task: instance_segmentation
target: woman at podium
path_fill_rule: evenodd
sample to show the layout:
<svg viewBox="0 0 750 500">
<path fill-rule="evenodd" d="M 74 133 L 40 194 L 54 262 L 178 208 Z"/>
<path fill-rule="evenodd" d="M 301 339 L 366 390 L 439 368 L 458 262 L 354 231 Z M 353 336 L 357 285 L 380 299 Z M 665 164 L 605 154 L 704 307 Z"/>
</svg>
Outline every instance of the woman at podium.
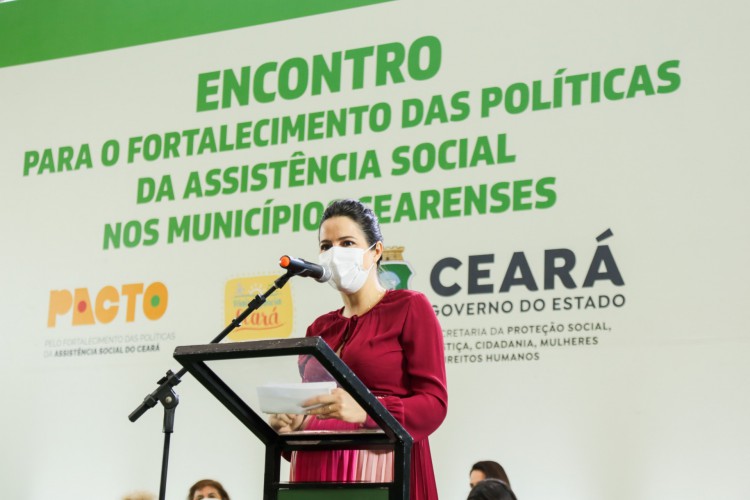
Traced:
<svg viewBox="0 0 750 500">
<path fill-rule="evenodd" d="M 442 330 L 429 301 L 423 294 L 409 290 L 387 290 L 378 279 L 378 270 L 384 247 L 378 220 L 372 210 L 355 200 L 339 200 L 325 209 L 319 228 L 320 262 L 332 271 L 330 284 L 340 292 L 344 307 L 319 316 L 307 329 L 306 336 L 321 336 L 409 433 L 414 440 L 411 454 L 410 499 L 415 500 L 433 500 L 438 498 L 428 438 L 444 420 L 447 410 L 447 395 Z M 292 453 L 291 481 L 390 482 L 393 477 L 393 453 L 373 450 L 333 450 L 329 451 L 301 451 Z M 270 424 L 280 432 L 299 430 L 352 430 L 379 427 L 349 394 L 339 388 L 329 395 L 318 396 L 306 402 L 304 406 L 317 406 L 305 415 L 273 415 Z M 300 369 L 304 381 L 319 381 L 319 365 L 300 359 Z"/>
</svg>

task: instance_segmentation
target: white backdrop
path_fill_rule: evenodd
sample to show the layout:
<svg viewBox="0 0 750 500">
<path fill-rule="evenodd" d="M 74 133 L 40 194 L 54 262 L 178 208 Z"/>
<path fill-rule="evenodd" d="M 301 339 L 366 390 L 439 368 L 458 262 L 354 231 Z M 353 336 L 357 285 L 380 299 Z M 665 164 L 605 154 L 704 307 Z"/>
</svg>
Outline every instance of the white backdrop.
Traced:
<svg viewBox="0 0 750 500">
<path fill-rule="evenodd" d="M 0 69 L 0 222 L 3 234 L 0 371 L 3 401 L 1 478 L 8 496 L 20 498 L 118 498 L 135 488 L 157 491 L 162 441 L 160 408 L 131 424 L 126 418 L 166 369 L 180 368 L 170 355 L 176 346 L 207 342 L 224 327 L 227 282 L 278 274 L 277 258 L 286 252 L 315 259 L 316 233 L 282 224 L 279 233 L 167 243 L 169 217 L 326 202 L 334 198 L 392 195 L 388 216 L 395 219 L 402 193 L 435 190 L 458 201 L 438 204 L 439 218 L 426 212 L 382 225 L 387 246 L 404 246 L 403 258 L 414 272 L 409 287 L 425 292 L 438 310 L 445 334 L 450 396 L 448 419 L 431 438 L 440 498 L 465 498 L 470 464 L 479 459 L 496 459 L 506 467 L 519 498 L 574 500 L 747 498 L 744 477 L 750 465 L 748 375 L 748 229 L 746 112 L 747 5 L 736 1 L 713 5 L 679 2 L 465 2 L 458 4 L 404 1 L 119 50 Z M 354 90 L 347 75 L 340 91 L 197 113 L 198 74 L 283 61 L 396 42 L 407 46 L 424 36 L 438 39 L 440 69 L 428 79 L 374 85 L 374 58 L 367 59 L 364 88 Z M 181 383 L 167 497 L 183 499 L 191 482 L 206 476 L 221 480 L 234 498 L 257 498 L 262 480 L 263 449 L 194 379 Z M 126 161 L 128 138 L 384 102 L 391 106 L 393 122 L 383 131 L 167 159 Z M 371 150 L 376 153 L 382 176 L 182 200 L 189 172 L 290 159 L 299 150 L 306 158 Z M 398 147 L 488 136 L 492 145 L 502 133 L 515 162 L 395 176 L 391 153 Z M 290 336 L 301 336 L 312 318 L 339 305 L 336 293 L 309 280 L 295 280 L 277 306 Z M 482 88 L 501 88 L 505 97 L 540 86 L 539 102 L 554 100 L 556 77 L 585 74 L 580 105 L 572 105 L 574 83 L 564 83 L 559 107 L 511 114 L 502 105 L 481 117 Z M 555 178 L 542 194 L 514 195 L 519 210 L 466 212 L 461 188 L 527 180 L 535 187 L 544 178 Z M 466 119 L 401 128 L 402 101 L 452 95 L 468 90 Z M 105 248 L 105 225 L 157 219 L 157 243 Z M 89 292 L 91 302 L 108 285 L 118 291 L 120 309 L 110 323 L 80 324 L 74 311 Z M 131 322 L 122 286 L 158 282 L 168 290 L 166 311 L 154 320 L 144 314 L 142 295 L 134 296 Z M 561 249 L 576 257 L 569 289 L 557 278 L 545 288 L 545 251 Z M 58 147 L 90 144 L 93 168 L 56 172 Z M 172 179 L 176 199 L 137 204 L 138 178 Z M 634 91 L 632 98 L 591 100 L 590 84 L 596 72 L 603 83 L 610 73 L 614 92 Z M 429 279 L 439 261 L 450 257 L 462 263 L 438 273 L 442 286 L 460 285 L 456 295 L 442 296 Z M 122 144 L 121 159 L 110 168 L 100 164 L 100 148 L 110 138 Z M 24 157 L 49 148 L 55 160 L 24 175 Z M 596 265 L 593 286 L 582 285 L 599 246 L 606 246 L 613 259 Z M 70 293 L 71 303 L 58 314 L 52 292 Z M 529 267 L 525 271 L 509 264 L 522 253 Z M 586 307 L 587 298 L 611 302 L 608 307 Z M 643 71 L 663 93 L 650 93 Z M 524 301 L 535 302 L 540 311 L 522 311 Z M 679 61 L 666 73 L 657 69 L 669 61 Z M 510 266 L 508 291 L 499 291 Z M 494 304 L 514 309 L 489 313 Z M 613 236 L 596 241 L 609 228 Z"/>
</svg>

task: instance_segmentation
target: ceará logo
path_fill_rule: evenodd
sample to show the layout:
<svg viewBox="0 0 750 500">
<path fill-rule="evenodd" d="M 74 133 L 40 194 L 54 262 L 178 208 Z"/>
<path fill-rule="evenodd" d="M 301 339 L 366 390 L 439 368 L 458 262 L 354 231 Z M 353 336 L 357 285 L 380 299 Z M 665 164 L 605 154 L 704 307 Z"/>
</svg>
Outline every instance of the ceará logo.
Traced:
<svg viewBox="0 0 750 500">
<path fill-rule="evenodd" d="M 124 317 L 126 322 L 133 322 L 140 317 L 144 317 L 150 320 L 158 320 L 166 313 L 168 302 L 168 291 L 166 285 L 160 282 L 153 282 L 147 286 L 143 283 L 136 283 L 126 284 L 119 287 L 108 285 L 93 293 L 87 288 L 76 288 L 72 290 L 52 290 L 50 294 L 48 314 L 48 327 L 56 327 L 59 320 L 70 321 L 73 326 L 85 325 L 104 324 L 110 323 L 119 317 Z"/>
</svg>

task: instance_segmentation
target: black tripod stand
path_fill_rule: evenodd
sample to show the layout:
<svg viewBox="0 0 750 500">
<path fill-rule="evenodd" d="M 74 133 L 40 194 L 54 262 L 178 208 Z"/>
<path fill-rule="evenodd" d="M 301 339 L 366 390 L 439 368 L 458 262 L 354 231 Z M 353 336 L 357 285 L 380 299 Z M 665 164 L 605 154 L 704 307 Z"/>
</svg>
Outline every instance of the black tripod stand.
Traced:
<svg viewBox="0 0 750 500">
<path fill-rule="evenodd" d="M 157 389 L 145 397 L 143 402 L 127 417 L 133 423 L 148 410 L 160 402 L 164 409 L 164 420 L 163 424 L 164 442 L 161 473 L 159 500 L 165 500 L 170 441 L 174 426 L 175 410 L 179 402 L 179 398 L 173 388 L 181 382 L 181 378 L 188 371 L 184 368 L 175 373 L 168 369 L 165 377 L 159 380 Z M 262 295 L 258 295 L 250 302 L 245 310 L 239 315 L 220 333 L 209 343 L 219 343 L 233 330 L 239 326 L 245 318 L 264 304 L 269 296 L 277 290 L 282 288 L 290 278 L 296 275 L 303 275 L 304 273 L 297 270 L 293 271 L 289 269 L 286 274 L 275 280 L 273 285 Z"/>
</svg>

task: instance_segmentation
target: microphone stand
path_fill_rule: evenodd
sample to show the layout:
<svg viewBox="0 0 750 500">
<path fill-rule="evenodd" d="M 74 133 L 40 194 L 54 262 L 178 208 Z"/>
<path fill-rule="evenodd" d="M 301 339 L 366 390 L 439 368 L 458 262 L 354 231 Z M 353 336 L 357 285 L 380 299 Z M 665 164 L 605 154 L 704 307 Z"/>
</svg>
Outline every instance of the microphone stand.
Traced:
<svg viewBox="0 0 750 500">
<path fill-rule="evenodd" d="M 158 403 L 161 403 L 164 409 L 163 429 L 164 437 L 160 486 L 159 500 L 165 500 L 167 474 L 171 436 L 174 426 L 175 410 L 179 402 L 179 398 L 173 387 L 181 382 L 181 378 L 188 372 L 183 368 L 176 373 L 168 370 L 165 376 L 157 382 L 158 388 L 146 396 L 143 401 L 128 417 L 131 422 L 135 422 L 139 418 L 147 411 Z M 233 330 L 239 326 L 245 318 L 264 304 L 269 296 L 277 290 L 282 288 L 291 277 L 298 275 L 300 271 L 287 270 L 286 274 L 276 279 L 271 287 L 263 295 L 257 295 L 243 312 L 231 321 L 229 325 L 209 343 L 218 343 L 222 340 Z"/>
</svg>

